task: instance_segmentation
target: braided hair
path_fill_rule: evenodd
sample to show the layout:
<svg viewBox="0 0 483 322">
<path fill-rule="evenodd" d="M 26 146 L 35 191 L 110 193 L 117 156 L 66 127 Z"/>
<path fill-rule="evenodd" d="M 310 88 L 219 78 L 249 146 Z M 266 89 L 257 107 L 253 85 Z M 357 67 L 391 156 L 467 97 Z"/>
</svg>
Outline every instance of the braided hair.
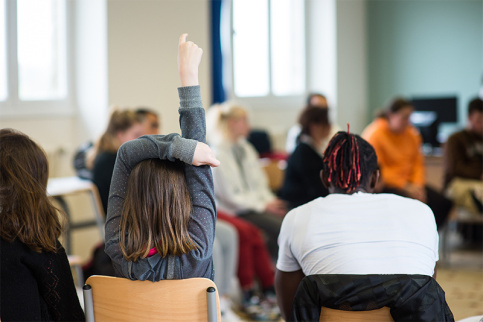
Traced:
<svg viewBox="0 0 483 322">
<path fill-rule="evenodd" d="M 348 132 L 340 131 L 333 136 L 324 153 L 323 162 L 323 171 L 327 174 L 329 182 L 347 193 L 353 193 L 357 187 L 368 185 L 371 174 L 378 169 L 376 152 L 372 146 L 358 135 L 351 134 Z"/>
</svg>

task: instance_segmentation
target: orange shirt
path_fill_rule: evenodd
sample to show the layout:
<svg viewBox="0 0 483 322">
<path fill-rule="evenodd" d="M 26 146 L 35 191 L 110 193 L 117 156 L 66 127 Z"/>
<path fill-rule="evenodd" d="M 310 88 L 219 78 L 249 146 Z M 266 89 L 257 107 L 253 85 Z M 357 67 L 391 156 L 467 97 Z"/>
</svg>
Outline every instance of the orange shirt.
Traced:
<svg viewBox="0 0 483 322">
<path fill-rule="evenodd" d="M 401 133 L 395 133 L 390 130 L 387 120 L 382 117 L 373 121 L 362 133 L 362 137 L 368 141 L 375 149 L 381 171 L 381 177 L 388 186 L 399 188 L 403 188 L 409 183 L 420 186 L 424 186 L 425 182 L 425 176 L 424 157 L 421 151 L 422 140 L 417 128 L 410 126 Z"/>
</svg>

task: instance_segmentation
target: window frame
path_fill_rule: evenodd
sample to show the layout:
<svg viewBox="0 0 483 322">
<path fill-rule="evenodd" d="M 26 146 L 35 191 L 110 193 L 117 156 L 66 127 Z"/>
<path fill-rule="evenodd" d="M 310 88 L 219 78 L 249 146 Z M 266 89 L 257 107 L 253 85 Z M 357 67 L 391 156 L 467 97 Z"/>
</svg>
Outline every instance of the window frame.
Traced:
<svg viewBox="0 0 483 322">
<path fill-rule="evenodd" d="M 73 115 L 75 111 L 74 102 L 74 42 L 74 28 L 75 24 L 74 19 L 73 5 L 70 0 L 65 0 L 66 39 L 65 44 L 66 66 L 65 70 L 67 74 L 65 78 L 67 83 L 66 90 L 66 97 L 62 99 L 38 100 L 21 100 L 19 96 L 18 72 L 17 21 L 17 0 L 0 0 L 5 2 L 5 30 L 6 45 L 5 52 L 6 56 L 7 72 L 6 82 L 7 88 L 7 99 L 4 101 L 0 101 L 0 115 L 2 118 L 11 117 L 20 117 Z"/>
</svg>

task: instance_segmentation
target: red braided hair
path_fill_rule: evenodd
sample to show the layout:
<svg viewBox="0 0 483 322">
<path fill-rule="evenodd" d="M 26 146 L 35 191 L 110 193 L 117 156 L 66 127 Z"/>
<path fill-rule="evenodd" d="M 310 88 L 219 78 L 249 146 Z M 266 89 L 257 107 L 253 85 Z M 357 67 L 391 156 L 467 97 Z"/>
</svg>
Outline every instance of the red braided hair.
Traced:
<svg viewBox="0 0 483 322">
<path fill-rule="evenodd" d="M 359 146 L 355 135 L 350 134 L 349 123 L 347 132 L 339 132 L 333 137 L 325 151 L 323 161 L 326 165 L 328 169 L 328 181 L 338 187 L 350 193 L 360 186 L 362 174 L 361 171 Z"/>
</svg>

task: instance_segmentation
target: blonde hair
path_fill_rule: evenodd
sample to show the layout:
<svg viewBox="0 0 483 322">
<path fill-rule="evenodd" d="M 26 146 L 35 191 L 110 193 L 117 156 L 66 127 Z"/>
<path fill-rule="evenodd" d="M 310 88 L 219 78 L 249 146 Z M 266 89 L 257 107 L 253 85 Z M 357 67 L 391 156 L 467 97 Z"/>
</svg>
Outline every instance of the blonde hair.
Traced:
<svg viewBox="0 0 483 322">
<path fill-rule="evenodd" d="M 119 132 L 123 132 L 129 129 L 134 123 L 140 122 L 139 118 L 134 111 L 126 109 L 122 110 L 117 107 L 113 107 L 108 124 L 107 128 L 106 130 L 95 144 L 93 148 L 89 150 L 86 159 L 86 163 L 88 168 L 92 169 L 95 159 L 100 152 L 117 152 L 120 146 L 120 143 L 116 136 Z"/>
<path fill-rule="evenodd" d="M 208 110 L 206 118 L 207 126 L 207 142 L 211 145 L 215 146 L 226 140 L 230 137 L 230 131 L 228 127 L 228 121 L 230 120 L 237 119 L 248 116 L 248 112 L 246 108 L 240 104 L 234 101 L 228 101 L 221 104 L 216 104 L 210 107 Z"/>
</svg>

